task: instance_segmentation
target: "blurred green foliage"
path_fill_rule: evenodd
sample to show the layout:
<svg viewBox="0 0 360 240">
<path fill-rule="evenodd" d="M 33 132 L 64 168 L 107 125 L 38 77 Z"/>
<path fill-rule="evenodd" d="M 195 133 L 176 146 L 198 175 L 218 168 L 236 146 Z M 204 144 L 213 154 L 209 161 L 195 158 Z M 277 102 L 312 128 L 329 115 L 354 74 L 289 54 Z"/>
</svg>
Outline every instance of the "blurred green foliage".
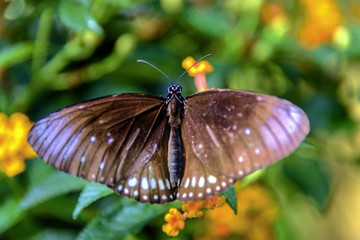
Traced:
<svg viewBox="0 0 360 240">
<path fill-rule="evenodd" d="M 68 105 L 93 98 L 117 93 L 138 92 L 164 96 L 170 83 L 158 72 L 144 64 L 136 63 L 137 58 L 147 60 L 175 79 L 182 73 L 181 61 L 188 56 L 198 58 L 209 53 L 215 55 L 207 60 L 214 66 L 214 72 L 207 76 L 209 87 L 251 90 L 286 98 L 303 108 L 310 118 L 311 132 L 306 142 L 291 156 L 265 170 L 245 178 L 244 185 L 256 181 L 271 190 L 279 205 L 281 216 L 275 227 L 277 239 L 360 239 L 360 231 L 356 224 L 360 214 L 360 180 L 359 176 L 360 142 L 360 86 L 359 82 L 360 32 L 360 3 L 350 0 L 313 2 L 315 10 L 309 9 L 308 0 L 275 1 L 255 0 L 202 0 L 198 1 L 172 0 L 150 1 L 133 0 L 12 0 L 0 2 L 2 16 L 0 23 L 0 113 L 24 112 L 34 121 L 51 112 Z M 179 202 L 159 206 L 138 203 L 115 195 L 108 189 L 56 171 L 38 159 L 28 160 L 26 172 L 12 178 L 0 174 L 0 239 L 165 239 L 166 235 L 160 231 L 164 214 L 171 206 L 179 207 Z M 316 4 L 335 5 L 340 16 L 338 25 L 326 25 L 326 31 L 306 29 L 306 19 L 316 20 Z M 193 239 L 208 222 L 199 220 L 190 220 L 177 239 Z M 183 77 L 180 81 L 186 96 L 196 92 L 190 77 Z M 321 15 L 326 24 L 335 18 L 330 6 Z M 235 207 L 236 200 L 230 198 L 229 202 Z M 307 35 L 301 34 L 302 27 Z"/>
</svg>

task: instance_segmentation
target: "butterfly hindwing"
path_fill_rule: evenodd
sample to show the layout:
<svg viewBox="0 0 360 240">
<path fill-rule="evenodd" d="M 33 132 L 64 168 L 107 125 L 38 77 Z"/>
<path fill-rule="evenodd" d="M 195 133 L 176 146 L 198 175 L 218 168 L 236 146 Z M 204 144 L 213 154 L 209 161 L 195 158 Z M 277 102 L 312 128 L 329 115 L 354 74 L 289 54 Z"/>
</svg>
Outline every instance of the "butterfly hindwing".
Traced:
<svg viewBox="0 0 360 240">
<path fill-rule="evenodd" d="M 206 165 L 204 165 L 194 153 L 194 152 L 190 145 L 189 138 L 189 134 L 186 130 L 186 128 L 182 127 L 182 135 L 186 159 L 184 169 L 184 174 L 180 185 L 178 191 L 177 195 L 177 199 L 183 201 L 197 201 L 209 198 L 212 196 L 217 195 L 226 189 L 233 184 L 234 180 L 209 169 Z"/>
<path fill-rule="evenodd" d="M 141 202 L 158 203 L 164 203 L 169 202 L 175 200 L 176 196 L 175 194 L 176 190 L 171 185 L 169 179 L 169 174 L 167 166 L 167 160 L 166 156 L 167 152 L 168 130 L 168 126 L 165 127 L 164 135 L 162 141 L 162 145 L 160 143 L 157 151 L 146 165 L 140 168 L 134 173 L 130 176 L 126 178 L 120 179 L 120 181 L 113 186 L 110 186 L 119 194 L 127 197 L 136 199 L 136 200 Z"/>
<path fill-rule="evenodd" d="M 290 154 L 302 142 L 309 130 L 309 123 L 305 114 L 301 109 L 289 102 L 275 97 L 250 92 L 220 89 L 202 92 L 186 98 L 184 106 L 184 118 L 182 126 L 188 134 L 184 141 L 188 141 L 195 155 L 206 167 L 220 175 L 235 179 L 240 178 L 256 170 L 264 167 Z"/>
</svg>

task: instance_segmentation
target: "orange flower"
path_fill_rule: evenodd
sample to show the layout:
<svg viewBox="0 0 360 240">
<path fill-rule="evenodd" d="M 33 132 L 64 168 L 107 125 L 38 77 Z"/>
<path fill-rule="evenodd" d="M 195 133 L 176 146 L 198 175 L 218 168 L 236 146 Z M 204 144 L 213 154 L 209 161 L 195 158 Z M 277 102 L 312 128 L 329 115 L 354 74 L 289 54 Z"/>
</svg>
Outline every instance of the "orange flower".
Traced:
<svg viewBox="0 0 360 240">
<path fill-rule="evenodd" d="M 323 44 L 330 43 L 332 40 L 337 29 L 340 25 L 342 20 L 341 14 L 337 5 L 334 0 L 320 0 L 316 1 L 306 0 L 301 0 L 305 8 L 305 20 L 302 26 L 299 30 L 298 34 L 298 38 L 303 47 L 308 48 L 315 48 Z"/>
<path fill-rule="evenodd" d="M 28 158 L 32 158 L 36 156 L 36 154 L 28 143 L 27 140 L 27 135 L 33 123 L 29 119 L 27 116 L 21 113 L 14 113 L 9 117 L 3 113 L 0 113 L 0 170 L 10 177 L 14 176 L 22 172 L 25 168 L 25 164 L 24 160 Z"/>
<path fill-rule="evenodd" d="M 166 214 L 164 218 L 167 223 L 162 226 L 162 230 L 169 236 L 176 236 L 179 234 L 179 230 L 183 230 L 185 226 L 184 218 L 182 214 L 176 209 L 174 208 L 170 208 L 168 213 Z"/>
<path fill-rule="evenodd" d="M 187 57 L 182 63 L 182 67 L 185 69 L 190 69 L 186 72 L 190 75 L 188 76 L 194 77 L 194 82 L 196 87 L 199 92 L 204 91 L 208 89 L 206 79 L 206 74 L 207 74 L 213 71 L 213 68 L 211 64 L 207 61 L 203 60 L 196 64 L 195 66 L 191 67 L 191 66 L 196 62 L 194 58 L 190 57 Z"/>
<path fill-rule="evenodd" d="M 285 12 L 283 8 L 279 3 L 273 2 L 265 2 L 261 10 L 261 16 L 262 20 L 264 23 L 269 25 L 281 23 L 285 21 Z"/>
<path fill-rule="evenodd" d="M 226 198 L 224 195 L 219 195 L 221 196 L 214 196 L 210 198 L 205 200 L 205 208 L 210 209 L 212 209 L 216 207 L 221 207 L 225 204 Z"/>
<path fill-rule="evenodd" d="M 184 203 L 182 206 L 182 211 L 187 214 L 186 215 L 187 218 L 199 218 L 203 216 L 203 212 L 202 210 L 204 207 L 204 201 L 195 201 L 197 202 L 192 202 Z"/>
</svg>

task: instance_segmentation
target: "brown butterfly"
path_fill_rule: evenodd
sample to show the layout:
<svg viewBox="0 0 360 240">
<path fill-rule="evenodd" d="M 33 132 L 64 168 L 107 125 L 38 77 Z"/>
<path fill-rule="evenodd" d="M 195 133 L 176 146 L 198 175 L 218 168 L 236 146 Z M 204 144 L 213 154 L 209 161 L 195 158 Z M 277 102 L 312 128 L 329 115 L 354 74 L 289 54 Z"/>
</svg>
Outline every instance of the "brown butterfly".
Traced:
<svg viewBox="0 0 360 240">
<path fill-rule="evenodd" d="M 105 184 L 119 194 L 142 202 L 165 203 L 177 199 L 183 201 L 197 201 L 219 194 L 233 184 L 237 180 L 286 156 L 295 150 L 309 132 L 309 121 L 305 113 L 298 107 L 286 100 L 267 95 L 244 91 L 221 89 L 205 91 L 183 98 L 181 94 L 182 88 L 175 83 L 168 88 L 168 94 L 166 98 L 133 93 L 108 96 L 69 106 L 47 116 L 35 123 L 28 136 L 29 143 L 35 151 L 44 161 L 58 169 L 88 180 Z"/>
</svg>

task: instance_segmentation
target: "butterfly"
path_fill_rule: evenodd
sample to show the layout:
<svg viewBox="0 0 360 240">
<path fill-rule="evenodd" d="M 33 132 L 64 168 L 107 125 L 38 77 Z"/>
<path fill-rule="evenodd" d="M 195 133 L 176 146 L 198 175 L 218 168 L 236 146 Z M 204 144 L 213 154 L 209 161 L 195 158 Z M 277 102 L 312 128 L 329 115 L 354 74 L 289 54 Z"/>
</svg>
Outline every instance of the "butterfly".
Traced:
<svg viewBox="0 0 360 240">
<path fill-rule="evenodd" d="M 309 121 L 303 110 L 286 100 L 263 94 L 238 90 L 220 89 L 205 91 L 183 98 L 181 85 L 173 84 L 168 89 L 168 94 L 166 98 L 135 93 L 111 95 L 76 104 L 59 110 L 43 118 L 34 124 L 28 135 L 28 141 L 40 158 L 57 169 L 88 180 L 105 184 L 118 194 L 141 202 L 156 203 L 166 203 L 174 200 L 189 201 L 203 200 L 222 192 L 232 185 L 235 181 L 288 155 L 296 149 L 309 132 Z"/>
</svg>

